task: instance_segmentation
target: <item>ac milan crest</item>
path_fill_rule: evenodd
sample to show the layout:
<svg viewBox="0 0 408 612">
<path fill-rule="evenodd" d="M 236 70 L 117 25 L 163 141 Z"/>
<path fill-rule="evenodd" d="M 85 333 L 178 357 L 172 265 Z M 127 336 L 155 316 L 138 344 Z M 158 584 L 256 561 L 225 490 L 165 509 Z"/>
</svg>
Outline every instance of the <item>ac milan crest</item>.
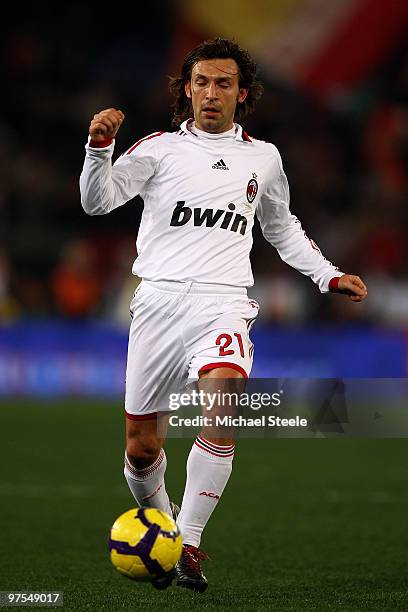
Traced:
<svg viewBox="0 0 408 612">
<path fill-rule="evenodd" d="M 258 191 L 258 184 L 255 178 L 252 178 L 248 183 L 247 185 L 246 194 L 247 199 L 249 203 L 252 203 L 254 200 Z"/>
</svg>

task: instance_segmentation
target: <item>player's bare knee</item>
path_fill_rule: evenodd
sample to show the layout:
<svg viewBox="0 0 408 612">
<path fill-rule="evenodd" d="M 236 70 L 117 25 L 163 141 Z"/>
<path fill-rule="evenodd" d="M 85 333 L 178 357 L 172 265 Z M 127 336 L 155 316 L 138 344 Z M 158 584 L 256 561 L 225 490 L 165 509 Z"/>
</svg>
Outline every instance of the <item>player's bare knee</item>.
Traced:
<svg viewBox="0 0 408 612">
<path fill-rule="evenodd" d="M 157 437 L 151 433 L 147 434 L 127 432 L 126 449 L 127 456 L 132 465 L 137 469 L 143 469 L 153 463 L 158 457 L 162 446 L 161 442 Z"/>
<path fill-rule="evenodd" d="M 143 469 L 151 465 L 155 462 L 159 455 L 160 451 L 160 446 L 136 443 L 133 440 L 130 444 L 128 440 L 126 451 L 128 459 L 133 466 L 137 469 Z"/>
<path fill-rule="evenodd" d="M 135 449 L 132 454 L 127 450 L 127 456 L 130 463 L 137 469 L 141 470 L 148 467 L 153 464 L 159 455 L 160 449 L 157 453 L 144 450 Z"/>
</svg>

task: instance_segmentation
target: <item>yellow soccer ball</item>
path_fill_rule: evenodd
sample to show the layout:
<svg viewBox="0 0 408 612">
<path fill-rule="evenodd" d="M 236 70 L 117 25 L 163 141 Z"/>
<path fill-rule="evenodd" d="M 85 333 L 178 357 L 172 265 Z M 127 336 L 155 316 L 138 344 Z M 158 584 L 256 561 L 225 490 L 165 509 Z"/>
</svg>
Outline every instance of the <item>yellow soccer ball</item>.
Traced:
<svg viewBox="0 0 408 612">
<path fill-rule="evenodd" d="M 122 574 L 136 580 L 150 580 L 161 576 L 174 568 L 180 558 L 182 550 L 182 540 L 180 532 L 174 520 L 166 513 L 156 508 L 134 508 L 124 513 L 117 518 L 111 529 L 109 540 L 109 548 L 112 565 Z"/>
</svg>

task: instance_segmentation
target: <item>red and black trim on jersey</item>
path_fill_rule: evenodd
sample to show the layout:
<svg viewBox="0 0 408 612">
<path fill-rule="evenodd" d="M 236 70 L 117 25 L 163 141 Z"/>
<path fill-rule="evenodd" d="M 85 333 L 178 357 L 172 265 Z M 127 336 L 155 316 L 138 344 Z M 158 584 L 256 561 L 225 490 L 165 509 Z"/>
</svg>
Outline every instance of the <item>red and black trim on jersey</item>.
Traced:
<svg viewBox="0 0 408 612">
<path fill-rule="evenodd" d="M 133 150 L 137 147 L 143 142 L 162 135 L 163 133 L 164 135 L 164 131 L 160 131 L 151 134 L 139 140 L 134 144 L 126 151 L 125 155 L 128 155 L 133 152 Z"/>
<path fill-rule="evenodd" d="M 96 141 L 91 138 L 89 141 L 89 147 L 94 148 L 100 149 L 101 148 L 105 148 L 109 147 L 112 143 L 114 139 L 115 138 L 107 138 L 101 141 Z"/>
<path fill-rule="evenodd" d="M 329 282 L 329 291 L 334 293 L 338 293 L 348 295 L 353 295 L 355 294 L 351 291 L 347 289 L 339 289 L 339 283 L 341 276 L 337 276 L 332 278 Z"/>
</svg>

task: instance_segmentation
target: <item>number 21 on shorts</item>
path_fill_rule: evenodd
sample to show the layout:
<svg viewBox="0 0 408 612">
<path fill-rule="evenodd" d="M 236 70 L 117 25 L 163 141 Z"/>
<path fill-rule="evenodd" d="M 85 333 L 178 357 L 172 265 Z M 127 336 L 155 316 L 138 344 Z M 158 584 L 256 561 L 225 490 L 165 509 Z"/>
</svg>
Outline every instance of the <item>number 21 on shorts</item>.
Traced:
<svg viewBox="0 0 408 612">
<path fill-rule="evenodd" d="M 234 339 L 229 333 L 223 333 L 217 336 L 216 345 L 219 346 L 219 356 L 224 357 L 224 356 L 233 355 L 235 351 L 234 345 L 238 345 L 240 355 L 244 359 L 244 348 L 241 333 L 233 333 Z"/>
</svg>

